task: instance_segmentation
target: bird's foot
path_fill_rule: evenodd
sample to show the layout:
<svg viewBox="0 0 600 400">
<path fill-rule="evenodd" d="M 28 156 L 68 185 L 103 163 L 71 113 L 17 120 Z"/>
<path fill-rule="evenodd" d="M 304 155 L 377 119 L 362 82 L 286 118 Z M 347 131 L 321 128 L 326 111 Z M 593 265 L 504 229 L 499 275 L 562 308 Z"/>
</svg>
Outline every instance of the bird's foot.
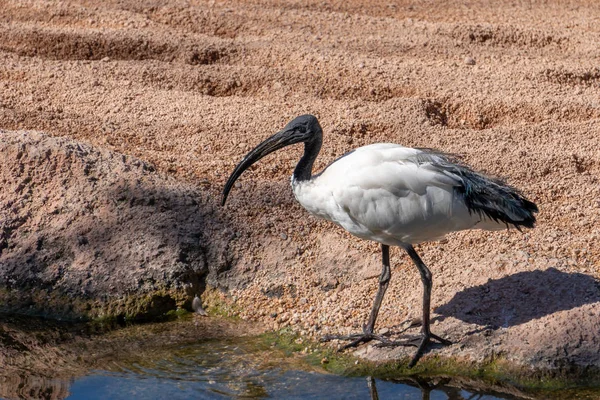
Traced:
<svg viewBox="0 0 600 400">
<path fill-rule="evenodd" d="M 413 368 L 424 353 L 428 345 L 434 340 L 443 345 L 451 345 L 452 342 L 430 332 L 428 333 L 423 333 L 417 336 L 411 337 L 406 340 L 391 341 L 391 340 L 382 341 L 375 346 L 380 347 L 389 347 L 408 346 L 417 347 L 417 351 L 415 353 L 408 366 L 410 368 Z"/>
<path fill-rule="evenodd" d="M 359 333 L 347 335 L 326 335 L 320 338 L 320 342 L 325 342 L 335 340 L 346 340 L 351 341 L 337 350 L 342 351 L 349 348 L 356 347 L 363 343 L 367 343 L 373 340 L 377 340 L 381 343 L 387 343 L 391 341 L 383 336 L 367 331 L 362 332 L 364 333 Z"/>
<path fill-rule="evenodd" d="M 406 320 L 398 326 L 402 329 L 396 332 L 391 332 L 387 330 L 383 333 L 379 334 L 375 334 L 367 325 L 363 326 L 363 333 L 358 333 L 346 335 L 326 335 L 320 338 L 321 342 L 336 340 L 350 341 L 349 343 L 341 347 L 338 351 L 342 351 L 349 348 L 356 347 L 361 344 L 375 340 L 379 342 L 378 346 L 383 347 L 387 347 L 400 346 L 401 344 L 394 345 L 395 342 L 390 340 L 388 336 L 401 334 L 409 329 L 421 325 L 420 320 Z M 415 338 L 419 339 L 420 335 Z"/>
</svg>

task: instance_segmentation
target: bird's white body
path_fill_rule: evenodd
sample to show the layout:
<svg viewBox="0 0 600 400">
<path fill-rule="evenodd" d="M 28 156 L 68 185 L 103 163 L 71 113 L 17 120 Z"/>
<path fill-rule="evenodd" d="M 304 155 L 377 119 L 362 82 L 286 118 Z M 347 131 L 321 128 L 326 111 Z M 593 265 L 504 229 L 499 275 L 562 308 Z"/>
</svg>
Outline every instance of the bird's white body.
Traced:
<svg viewBox="0 0 600 400">
<path fill-rule="evenodd" d="M 454 189 L 462 183 L 461 177 L 435 167 L 430 163 L 416 163 L 413 158 L 423 151 L 388 143 L 379 143 L 359 148 L 335 161 L 320 174 L 307 181 L 292 180 L 292 187 L 296 198 L 310 213 L 334 222 L 355 236 L 388 245 L 399 246 L 440 239 L 449 232 L 475 228 L 494 230 L 506 228 L 506 225 L 483 217 L 477 213 L 470 213 L 461 195 Z"/>
</svg>

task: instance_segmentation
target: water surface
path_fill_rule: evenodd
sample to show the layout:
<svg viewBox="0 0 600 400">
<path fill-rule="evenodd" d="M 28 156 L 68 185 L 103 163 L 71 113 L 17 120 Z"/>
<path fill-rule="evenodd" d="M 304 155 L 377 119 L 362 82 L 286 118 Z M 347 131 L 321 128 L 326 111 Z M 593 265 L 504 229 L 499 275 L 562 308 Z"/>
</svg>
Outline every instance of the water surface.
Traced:
<svg viewBox="0 0 600 400">
<path fill-rule="evenodd" d="M 75 380 L 71 385 L 69 399 L 100 399 L 163 398 L 172 400 L 179 399 L 269 398 L 282 399 L 368 399 L 372 397 L 372 384 L 364 377 L 344 377 L 326 373 L 304 365 L 273 359 L 275 353 L 268 351 L 256 351 L 253 345 L 220 340 L 213 340 L 174 348 L 170 359 L 152 360 L 142 365 L 125 365 L 114 363 L 112 370 L 98 370 Z M 519 398 L 514 396 L 468 391 L 442 383 L 438 386 L 424 383 L 419 387 L 417 383 L 408 384 L 375 379 L 374 381 L 378 397 L 382 399 L 502 399 Z"/>
<path fill-rule="evenodd" d="M 589 393 L 578 389 L 565 396 L 544 395 L 532 396 L 506 383 L 491 383 L 454 377 L 407 377 L 400 381 L 385 380 L 368 377 L 342 376 L 329 373 L 320 363 L 322 353 L 311 354 L 311 344 L 302 343 L 291 351 L 278 335 L 259 335 L 261 329 L 253 325 L 214 318 L 190 318 L 164 323 L 137 325 L 117 329 L 81 324 L 68 324 L 40 319 L 22 319 L 12 316 L 0 315 L 0 399 L 169 399 L 227 399 L 232 398 L 259 399 L 263 398 L 286 399 L 480 399 L 561 398 L 596 399 L 598 392 Z M 291 338 L 289 342 L 297 344 L 303 339 Z"/>
</svg>

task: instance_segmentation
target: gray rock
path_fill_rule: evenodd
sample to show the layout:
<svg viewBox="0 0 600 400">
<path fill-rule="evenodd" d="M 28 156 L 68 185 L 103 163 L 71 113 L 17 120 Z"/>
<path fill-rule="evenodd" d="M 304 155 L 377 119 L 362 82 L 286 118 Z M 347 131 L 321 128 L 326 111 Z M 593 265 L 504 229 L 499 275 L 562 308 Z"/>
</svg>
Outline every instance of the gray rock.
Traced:
<svg viewBox="0 0 600 400">
<path fill-rule="evenodd" d="M 202 305 L 202 303 L 199 297 L 196 295 L 193 300 L 192 304 L 192 308 L 194 311 L 196 313 L 203 316 L 208 316 L 207 312 L 204 309 Z"/>
</svg>

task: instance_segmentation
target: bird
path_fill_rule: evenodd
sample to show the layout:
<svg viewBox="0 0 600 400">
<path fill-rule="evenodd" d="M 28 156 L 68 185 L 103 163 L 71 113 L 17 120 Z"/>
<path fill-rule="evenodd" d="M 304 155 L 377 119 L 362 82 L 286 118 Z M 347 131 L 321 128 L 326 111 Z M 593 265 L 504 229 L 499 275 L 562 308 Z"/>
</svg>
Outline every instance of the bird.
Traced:
<svg viewBox="0 0 600 400">
<path fill-rule="evenodd" d="M 221 203 L 223 207 L 235 182 L 245 170 L 269 154 L 288 146 L 304 143 L 304 152 L 292 173 L 291 186 L 296 200 L 311 214 L 335 223 L 356 237 L 381 244 L 382 266 L 378 287 L 368 320 L 361 332 L 349 335 L 329 335 L 322 337 L 323 342 L 335 339 L 351 341 L 343 349 L 376 340 L 384 344 L 413 346 L 417 349 L 407 366 L 413 368 L 433 341 L 449 346 L 450 341 L 430 332 L 430 302 L 432 286 L 432 274 L 415 249 L 415 245 L 444 238 L 447 233 L 470 229 L 499 230 L 507 228 L 533 228 L 536 221 L 537 205 L 525 197 L 520 191 L 501 180 L 475 171 L 456 156 L 429 148 L 411 148 L 392 143 L 378 143 L 356 148 L 335 160 L 319 173 L 313 174 L 313 166 L 323 144 L 323 131 L 317 118 L 308 114 L 296 117 L 281 130 L 257 145 L 236 166 L 224 186 Z M 393 342 L 375 332 L 374 328 L 384 296 L 391 278 L 389 250 L 391 245 L 404 249 L 418 270 L 423 287 L 421 329 L 419 335 L 407 342 Z"/>
</svg>

